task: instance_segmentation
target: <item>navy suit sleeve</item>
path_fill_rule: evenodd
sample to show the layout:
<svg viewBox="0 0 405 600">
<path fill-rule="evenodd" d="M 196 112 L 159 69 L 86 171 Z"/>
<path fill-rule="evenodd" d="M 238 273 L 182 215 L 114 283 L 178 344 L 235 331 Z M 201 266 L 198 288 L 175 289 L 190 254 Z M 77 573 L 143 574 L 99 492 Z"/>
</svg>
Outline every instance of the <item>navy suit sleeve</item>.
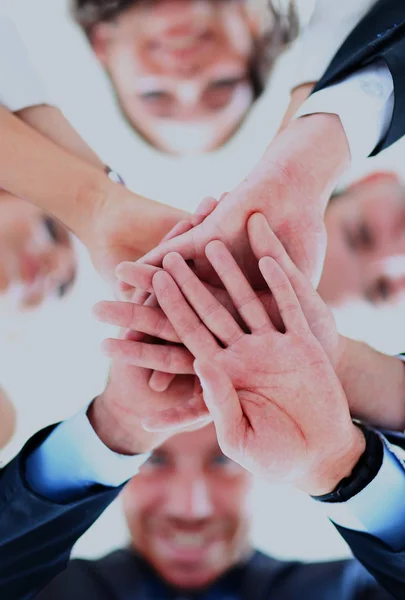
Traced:
<svg viewBox="0 0 405 600">
<path fill-rule="evenodd" d="M 405 2 L 401 0 L 379 0 L 348 37 L 342 45 L 331 62 L 325 73 L 314 89 L 313 93 L 340 81 L 349 75 L 377 60 L 384 60 L 390 70 L 394 83 L 394 110 L 390 125 L 384 138 L 371 154 L 374 155 L 392 144 L 405 135 L 405 113 L 403 109 L 405 102 Z"/>
<path fill-rule="evenodd" d="M 384 542 L 376 537 L 368 534 L 354 531 L 335 525 L 339 532 L 351 548 L 352 553 L 375 578 L 381 585 L 381 586 L 392 594 L 394 598 L 404 600 L 405 596 L 405 547 L 398 550 L 394 550 Z M 405 435 L 401 433 L 383 431 L 385 437 L 392 443 L 405 449 Z M 391 490 L 387 490 L 387 494 L 395 493 L 395 489 Z"/>
<path fill-rule="evenodd" d="M 36 494 L 29 486 L 25 478 L 25 462 L 30 453 L 40 445 L 54 428 L 50 427 L 35 435 L 25 446 L 18 456 L 0 472 L 0 600 L 27 600 L 35 597 L 44 586 L 66 567 L 73 546 L 85 531 L 89 528 L 116 497 L 122 488 L 107 488 L 97 485 L 78 501 L 62 503 L 53 502 Z"/>
<path fill-rule="evenodd" d="M 394 598 L 404 600 L 405 596 L 405 548 L 400 551 L 394 551 L 382 541 L 368 534 L 357 532 L 336 526 L 339 532 L 348 544 L 354 555 L 375 578 L 381 585 L 386 590 L 392 594 Z"/>
</svg>

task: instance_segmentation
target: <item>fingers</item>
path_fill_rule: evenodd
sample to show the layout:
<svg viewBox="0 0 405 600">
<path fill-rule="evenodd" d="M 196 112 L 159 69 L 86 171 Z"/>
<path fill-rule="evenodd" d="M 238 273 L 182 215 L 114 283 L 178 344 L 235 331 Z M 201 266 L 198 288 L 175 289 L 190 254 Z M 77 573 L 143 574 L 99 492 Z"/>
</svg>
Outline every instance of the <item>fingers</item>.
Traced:
<svg viewBox="0 0 405 600">
<path fill-rule="evenodd" d="M 300 304 L 287 276 L 275 260 L 269 257 L 264 257 L 259 262 L 259 268 L 275 300 L 282 319 L 287 333 L 290 331 L 297 334 L 307 332 L 309 328 Z"/>
<path fill-rule="evenodd" d="M 154 432 L 175 430 L 181 428 L 193 426 L 199 424 L 203 426 L 209 423 L 212 419 L 202 397 L 202 396 L 197 397 L 176 406 L 159 412 L 151 417 L 149 417 L 142 422 L 142 427 L 148 431 Z"/>
<path fill-rule="evenodd" d="M 281 267 L 288 277 L 292 286 L 301 303 L 300 294 L 304 295 L 310 291 L 314 291 L 313 286 L 304 274 L 302 273 L 291 259 L 280 241 L 270 227 L 264 215 L 255 212 L 250 218 L 248 222 L 248 234 L 251 247 L 257 261 L 266 256 L 274 258 Z"/>
<path fill-rule="evenodd" d="M 194 214 L 197 217 L 202 217 L 202 220 L 209 216 L 218 205 L 218 201 L 213 197 L 205 197 L 198 206 Z"/>
<path fill-rule="evenodd" d="M 120 327 L 137 331 L 168 341 L 179 343 L 180 340 L 174 329 L 163 312 L 159 307 L 141 306 L 130 302 L 108 301 L 103 301 L 96 304 L 93 310 L 96 317 L 99 321 Z"/>
<path fill-rule="evenodd" d="M 182 342 L 190 351 L 195 356 L 204 356 L 211 357 L 219 351 L 220 347 L 213 336 L 188 304 L 172 277 L 168 273 L 161 271 L 154 276 L 153 283 L 154 288 L 159 304 L 172 324 Z M 161 369 L 160 370 L 167 371 L 167 369 Z"/>
<path fill-rule="evenodd" d="M 195 234 L 196 228 L 194 228 L 189 231 L 153 249 L 139 260 L 140 263 L 156 266 L 161 266 L 164 257 L 171 252 L 178 252 L 187 260 L 192 260 L 196 258 L 197 245 L 195 239 Z"/>
<path fill-rule="evenodd" d="M 268 327 L 272 327 L 271 321 L 262 303 L 252 288 L 231 254 L 222 241 L 213 241 L 208 244 L 206 248 L 206 255 L 225 287 L 241 317 L 252 332 L 258 331 Z"/>
<path fill-rule="evenodd" d="M 153 289 L 152 282 L 154 274 L 159 271 L 159 268 L 145 264 L 130 262 L 124 262 L 116 267 L 116 275 L 120 280 L 133 288 L 135 288 L 152 293 Z"/>
<path fill-rule="evenodd" d="M 323 317 L 325 313 L 326 307 L 320 298 L 309 279 L 302 273 L 291 259 L 280 241 L 271 229 L 263 215 L 256 213 L 249 218 L 248 225 L 248 233 L 251 247 L 253 252 L 258 260 L 266 256 L 274 258 L 288 277 L 310 327 L 312 322 L 316 323 L 320 316 Z"/>
<path fill-rule="evenodd" d="M 160 243 L 163 243 L 172 239 L 190 230 L 193 226 L 193 225 L 189 219 L 186 219 L 179 221 L 162 239 Z"/>
<path fill-rule="evenodd" d="M 170 274 L 185 297 L 200 319 L 212 333 L 226 345 L 230 345 L 235 342 L 244 335 L 243 331 L 228 311 L 211 293 L 188 266 L 181 256 L 175 253 L 172 253 L 165 257 L 163 264 L 165 269 Z"/>
<path fill-rule="evenodd" d="M 174 379 L 175 375 L 169 373 L 165 373 L 160 371 L 154 371 L 151 375 L 149 381 L 149 385 L 151 389 L 157 392 L 163 392 L 167 390 Z"/>
<path fill-rule="evenodd" d="M 243 442 L 243 435 L 245 419 L 237 393 L 228 375 L 214 361 L 196 360 L 194 364 L 194 368 L 203 390 L 204 401 L 214 422 L 219 443 L 224 452 L 228 454 L 230 450 L 234 450 L 241 447 Z"/>
<path fill-rule="evenodd" d="M 106 339 L 102 345 L 102 350 L 110 359 L 119 360 L 127 364 L 139 367 L 161 371 L 174 374 L 193 374 L 193 356 L 183 347 L 167 345 L 158 345 L 126 339 Z"/>
</svg>

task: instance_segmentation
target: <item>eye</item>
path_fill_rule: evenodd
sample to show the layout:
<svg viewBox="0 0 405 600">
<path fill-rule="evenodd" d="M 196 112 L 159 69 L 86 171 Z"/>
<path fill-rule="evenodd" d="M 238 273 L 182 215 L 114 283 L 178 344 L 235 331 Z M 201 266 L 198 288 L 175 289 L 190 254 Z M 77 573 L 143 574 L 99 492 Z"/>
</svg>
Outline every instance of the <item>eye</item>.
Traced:
<svg viewBox="0 0 405 600">
<path fill-rule="evenodd" d="M 141 94 L 140 98 L 144 105 L 156 116 L 165 117 L 170 116 L 173 114 L 175 107 L 175 101 L 174 97 L 170 94 L 164 91 L 160 90 L 156 90 L 154 91 L 146 92 Z"/>
<path fill-rule="evenodd" d="M 358 252 L 363 251 L 369 251 L 373 249 L 375 245 L 375 239 L 372 231 L 368 224 L 364 221 L 360 221 L 356 226 L 346 231 L 346 236 L 349 247 L 353 250 Z"/>
<path fill-rule="evenodd" d="M 222 453 L 221 453 L 214 455 L 211 460 L 211 462 L 212 466 L 217 467 L 228 466 L 234 464 L 233 461 L 226 456 Z"/>
<path fill-rule="evenodd" d="M 57 225 L 57 224 L 54 219 L 47 217 L 45 217 L 43 221 L 45 227 L 50 237 L 55 243 L 59 243 L 59 231 Z"/>
<path fill-rule="evenodd" d="M 225 107 L 231 101 L 234 91 L 238 85 L 246 81 L 246 79 L 242 77 L 243 78 L 231 78 L 219 80 L 213 83 L 208 87 L 203 96 L 203 101 L 208 108 L 212 110 L 218 110 Z"/>
<path fill-rule="evenodd" d="M 390 300 L 393 294 L 391 283 L 386 277 L 379 277 L 375 282 L 366 292 L 366 299 L 372 303 L 375 304 L 387 302 Z"/>
<path fill-rule="evenodd" d="M 163 454 L 155 453 L 151 455 L 151 456 L 145 464 L 145 466 L 155 467 L 159 467 L 167 465 L 169 463 L 168 458 Z"/>
</svg>

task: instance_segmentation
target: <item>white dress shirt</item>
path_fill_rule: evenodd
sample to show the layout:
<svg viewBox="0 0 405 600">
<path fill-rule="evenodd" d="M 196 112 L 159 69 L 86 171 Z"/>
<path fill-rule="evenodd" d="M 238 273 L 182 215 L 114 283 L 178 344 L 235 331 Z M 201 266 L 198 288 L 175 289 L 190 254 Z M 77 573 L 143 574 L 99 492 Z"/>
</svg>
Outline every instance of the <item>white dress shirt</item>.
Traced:
<svg viewBox="0 0 405 600">
<path fill-rule="evenodd" d="M 44 84 L 30 61 L 29 54 L 13 22 L 6 17 L 0 17 L 0 104 L 12 112 L 15 112 L 33 106 L 46 104 L 53 105 L 52 101 Z"/>
<path fill-rule="evenodd" d="M 391 74 L 385 63 L 380 60 L 358 71 L 341 82 L 317 92 L 309 97 L 296 114 L 296 118 L 316 113 L 331 113 L 339 116 L 346 134 L 351 154 L 352 161 L 366 158 L 384 137 L 388 130 L 392 117 L 394 105 L 394 86 Z"/>
<path fill-rule="evenodd" d="M 302 29 L 299 37 L 290 50 L 291 54 L 292 80 L 291 89 L 308 82 L 315 82 L 319 81 L 334 56 L 344 41 L 355 27 L 367 13 L 377 0 L 315 0 L 315 6 L 307 26 Z M 298 0 L 298 5 L 302 4 L 304 8 L 308 4 L 308 0 Z"/>
</svg>

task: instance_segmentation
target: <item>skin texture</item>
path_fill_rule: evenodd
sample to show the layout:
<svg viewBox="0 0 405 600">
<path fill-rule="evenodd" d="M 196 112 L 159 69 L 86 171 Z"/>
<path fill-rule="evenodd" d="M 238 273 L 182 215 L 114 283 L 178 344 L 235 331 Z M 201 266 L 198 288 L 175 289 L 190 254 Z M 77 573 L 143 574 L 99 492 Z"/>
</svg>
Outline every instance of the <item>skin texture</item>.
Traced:
<svg viewBox="0 0 405 600">
<path fill-rule="evenodd" d="M 72 244 L 71 237 L 65 228 L 38 208 L 4 193 L 0 193 L 0 251 L 2 259 L 0 266 L 0 303 L 4 306 L 13 306 L 13 310 L 22 310 L 37 307 L 50 297 L 65 295 L 72 285 L 76 270 L 76 259 Z"/>
<path fill-rule="evenodd" d="M 204 390 L 204 400 L 214 420 L 219 442 L 224 452 L 252 472 L 271 481 L 290 483 L 302 490 L 315 495 L 327 493 L 349 474 L 364 450 L 365 443 L 361 432 L 352 424 L 346 398 L 336 375 L 322 347 L 312 334 L 288 279 L 277 263 L 269 257 L 261 259 L 259 267 L 275 298 L 285 329 L 283 333 L 277 330 L 224 244 L 217 241 L 209 244 L 206 251 L 208 258 L 234 300 L 239 313 L 251 333 L 246 334 L 232 317 L 205 289 L 180 256 L 174 253 L 166 256 L 165 265 L 172 273 L 160 272 L 154 276 L 154 288 L 159 302 L 183 342 L 197 359 L 195 366 Z M 168 410 L 168 422 L 176 411 Z M 222 341 L 223 349 L 215 338 Z"/>
<path fill-rule="evenodd" d="M 223 454 L 218 445 L 214 428 L 212 424 L 198 431 L 175 435 L 156 450 L 137 476 L 128 484 L 123 493 L 124 508 L 132 539 L 132 544 L 167 582 L 181 589 L 196 590 L 212 583 L 249 551 L 249 536 L 250 515 L 248 511 L 248 503 L 251 480 L 250 474 Z"/>
<path fill-rule="evenodd" d="M 0 387 L 0 449 L 4 448 L 11 438 L 14 433 L 15 429 L 16 421 L 16 412 L 14 407 L 11 401 L 4 390 Z"/>
<path fill-rule="evenodd" d="M 276 137 L 257 166 L 242 183 L 229 193 L 213 212 L 200 226 L 162 245 L 144 257 L 138 265 L 122 264 L 116 271 L 117 277 L 128 283 L 151 291 L 151 280 L 156 269 L 149 267 L 160 267 L 164 256 L 171 251 L 179 252 L 185 260 L 193 260 L 197 274 L 203 281 L 221 286 L 205 257 L 205 247 L 212 240 L 219 239 L 227 245 L 257 291 L 266 288 L 250 249 L 246 233 L 246 223 L 251 214 L 261 211 L 293 260 L 302 271 L 314 281 L 318 281 L 326 247 L 326 234 L 323 221 L 323 213 L 334 185 L 349 161 L 349 151 L 346 138 L 339 119 L 334 115 L 317 114 L 295 121 Z M 333 147 L 328 147 L 333 139 Z"/>
<path fill-rule="evenodd" d="M 325 223 L 328 234 L 328 245 L 323 273 L 318 290 L 325 301 L 332 305 L 341 305 L 354 300 L 365 300 L 378 306 L 397 302 L 402 297 L 405 287 L 405 189 L 395 174 L 388 172 L 376 172 L 357 182 L 330 202 L 325 218 Z"/>
<path fill-rule="evenodd" d="M 276 260 L 287 276 L 299 301 L 303 312 L 312 332 L 324 348 L 338 375 L 348 400 L 351 414 L 355 417 L 380 428 L 403 430 L 405 421 L 405 370 L 402 362 L 394 357 L 385 355 L 364 344 L 338 335 L 333 315 L 309 282 L 296 267 L 277 238 L 270 229 L 262 215 L 253 215 L 248 222 L 248 230 L 251 245 L 257 260 L 269 256 Z M 147 328 L 147 332 L 171 342 L 179 342 L 180 338 L 173 327 L 160 309 L 155 306 L 153 312 L 143 307 L 135 307 L 132 303 L 102 302 L 96 305 L 95 311 L 99 320 L 115 325 L 127 327 L 131 329 L 141 327 Z M 171 346 L 167 346 L 164 358 L 159 355 L 156 345 L 121 347 L 122 342 L 115 340 L 107 340 L 104 347 L 108 355 L 148 367 L 152 366 L 163 370 L 169 363 L 168 354 Z M 174 358 L 179 361 L 177 367 L 181 373 L 192 373 L 194 369 L 193 364 L 193 355 L 184 349 L 179 355 L 177 349 Z M 263 305 L 270 308 L 272 317 L 276 316 L 271 302 Z M 221 303 L 227 307 L 231 306 L 221 298 Z M 390 403 L 386 402 L 386 397 L 390 397 Z M 234 308 L 232 314 L 236 315 Z"/>
<path fill-rule="evenodd" d="M 101 22 L 91 29 L 90 40 L 94 51 L 109 75 L 124 114 L 131 125 L 155 147 L 168 153 L 185 154 L 210 151 L 222 144 L 233 134 L 245 116 L 254 100 L 254 93 L 249 71 L 255 48 L 254 43 L 259 34 L 259 23 L 254 21 L 244 1 L 214 0 L 158 0 L 154 2 L 137 2 L 109 23 Z"/>
<path fill-rule="evenodd" d="M 187 215 L 183 212 L 131 193 L 122 186 L 111 181 L 100 169 L 76 156 L 39 133 L 0 106 L 0 125 L 2 132 L 0 148 L 0 187 L 15 196 L 26 200 L 52 215 L 78 236 L 87 247 L 95 266 L 104 277 L 115 284 L 115 267 L 124 260 L 137 259 L 157 244 L 172 227 Z M 150 226 L 145 228 L 145 221 Z"/>
</svg>

